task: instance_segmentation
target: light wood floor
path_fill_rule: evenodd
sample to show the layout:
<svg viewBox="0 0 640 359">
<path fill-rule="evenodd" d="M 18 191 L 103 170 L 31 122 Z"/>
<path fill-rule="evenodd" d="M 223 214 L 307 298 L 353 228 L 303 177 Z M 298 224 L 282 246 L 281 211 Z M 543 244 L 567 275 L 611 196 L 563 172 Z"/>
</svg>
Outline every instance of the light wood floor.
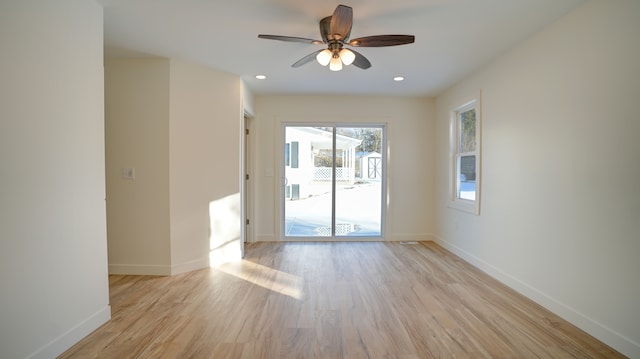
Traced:
<svg viewBox="0 0 640 359">
<path fill-rule="evenodd" d="M 62 358 L 426 358 L 618 358 L 620 354 L 539 306 L 509 289 L 433 243 L 428 242 L 415 245 L 373 242 L 369 243 L 263 243 L 247 245 L 245 259 L 241 262 L 170 277 L 134 276 L 110 276 L 112 320 L 63 354 Z"/>
</svg>

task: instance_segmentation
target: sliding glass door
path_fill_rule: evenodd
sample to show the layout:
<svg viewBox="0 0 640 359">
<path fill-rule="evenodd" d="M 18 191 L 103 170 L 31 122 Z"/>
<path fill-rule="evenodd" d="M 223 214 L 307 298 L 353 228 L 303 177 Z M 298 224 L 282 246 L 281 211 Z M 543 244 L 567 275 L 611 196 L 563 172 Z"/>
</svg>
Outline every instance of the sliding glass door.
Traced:
<svg viewBox="0 0 640 359">
<path fill-rule="evenodd" d="M 284 133 L 282 147 L 284 153 L 282 166 L 283 170 L 283 228 L 284 236 L 290 238 L 300 238 L 315 237 L 321 238 L 382 237 L 385 152 L 385 128 L 381 125 L 362 126 L 332 125 L 283 125 Z"/>
</svg>

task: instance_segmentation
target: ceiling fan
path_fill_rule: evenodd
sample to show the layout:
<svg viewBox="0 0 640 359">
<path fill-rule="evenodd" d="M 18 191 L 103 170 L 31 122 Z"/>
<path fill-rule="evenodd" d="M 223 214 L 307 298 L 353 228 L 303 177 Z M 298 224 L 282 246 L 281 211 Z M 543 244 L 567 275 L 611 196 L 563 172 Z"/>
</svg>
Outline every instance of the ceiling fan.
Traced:
<svg viewBox="0 0 640 359">
<path fill-rule="evenodd" d="M 338 5 L 333 14 L 322 19 L 319 23 L 321 40 L 317 40 L 299 37 L 259 34 L 258 38 L 321 45 L 327 45 L 327 48 L 316 51 L 295 62 L 292 67 L 297 68 L 315 59 L 323 66 L 329 66 L 332 71 L 340 71 L 343 65 L 353 65 L 362 69 L 367 69 L 371 67 L 369 60 L 358 52 L 346 47 L 381 47 L 401 45 L 414 43 L 416 37 L 412 35 L 381 35 L 361 37 L 356 39 L 349 40 L 353 17 L 353 11 L 351 7 L 343 5 Z"/>
</svg>

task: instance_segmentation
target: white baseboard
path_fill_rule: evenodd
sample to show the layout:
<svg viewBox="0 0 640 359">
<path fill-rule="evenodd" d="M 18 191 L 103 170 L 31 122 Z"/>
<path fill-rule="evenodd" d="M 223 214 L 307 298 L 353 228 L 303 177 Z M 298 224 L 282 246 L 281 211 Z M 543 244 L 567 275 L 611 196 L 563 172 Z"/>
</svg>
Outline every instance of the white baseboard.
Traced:
<svg viewBox="0 0 640 359">
<path fill-rule="evenodd" d="M 438 244 L 466 261 L 516 291 L 537 303 L 591 335 L 606 344 L 617 350 L 630 358 L 640 358 L 640 344 L 620 334 L 569 306 L 553 298 L 545 293 L 506 273 L 464 250 L 450 242 L 436 236 L 434 236 L 434 241 Z"/>
<path fill-rule="evenodd" d="M 107 306 L 101 309 L 47 344 L 43 347 L 27 357 L 29 359 L 47 359 L 54 358 L 58 356 L 105 323 L 111 319 L 111 310 L 109 304 Z"/>
<path fill-rule="evenodd" d="M 266 235 L 262 234 L 264 235 L 256 235 L 255 238 L 256 242 L 273 242 L 278 241 L 280 240 L 276 240 L 274 235 Z"/>
<path fill-rule="evenodd" d="M 193 271 L 210 267 L 210 260 L 208 257 L 202 259 L 194 260 L 187 262 L 171 266 L 171 275 L 174 275 Z"/>
<path fill-rule="evenodd" d="M 430 241 L 434 241 L 436 237 L 432 234 L 412 234 L 400 233 L 396 233 L 390 235 L 387 239 L 387 241 L 415 242 Z"/>
<path fill-rule="evenodd" d="M 401 233 L 399 234 L 392 234 L 384 239 L 381 240 L 388 241 L 435 241 L 436 236 L 433 234 L 411 234 Z M 272 235 L 256 235 L 256 242 L 280 242 Z M 352 238 L 348 238 L 351 240 L 357 240 L 357 236 Z"/>
<path fill-rule="evenodd" d="M 168 265 L 151 265 L 129 264 L 109 264 L 109 274 L 122 275 L 147 275 L 168 276 L 172 274 L 172 267 Z"/>
<path fill-rule="evenodd" d="M 152 265 L 130 264 L 109 264 L 109 275 L 146 275 L 167 276 L 184 273 L 210 267 L 210 263 L 209 258 L 204 258 L 170 266 L 168 265 Z"/>
</svg>

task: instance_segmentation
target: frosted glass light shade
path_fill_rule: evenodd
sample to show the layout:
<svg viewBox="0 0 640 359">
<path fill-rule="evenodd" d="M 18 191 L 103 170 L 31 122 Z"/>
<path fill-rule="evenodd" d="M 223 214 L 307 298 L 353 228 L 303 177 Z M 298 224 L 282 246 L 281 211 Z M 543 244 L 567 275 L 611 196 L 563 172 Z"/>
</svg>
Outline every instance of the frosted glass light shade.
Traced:
<svg viewBox="0 0 640 359">
<path fill-rule="evenodd" d="M 340 58 L 341 59 L 343 64 L 348 66 L 354 62 L 356 56 L 355 55 L 351 50 L 345 48 L 341 50 L 339 54 Z"/>
<path fill-rule="evenodd" d="M 317 54 L 316 56 L 316 60 L 323 66 L 327 66 L 330 62 L 332 58 L 332 53 L 329 49 L 325 49 Z"/>
<path fill-rule="evenodd" d="M 331 71 L 338 71 L 342 70 L 342 62 L 340 58 L 341 57 L 336 56 L 331 58 L 330 64 L 329 66 Z"/>
</svg>

